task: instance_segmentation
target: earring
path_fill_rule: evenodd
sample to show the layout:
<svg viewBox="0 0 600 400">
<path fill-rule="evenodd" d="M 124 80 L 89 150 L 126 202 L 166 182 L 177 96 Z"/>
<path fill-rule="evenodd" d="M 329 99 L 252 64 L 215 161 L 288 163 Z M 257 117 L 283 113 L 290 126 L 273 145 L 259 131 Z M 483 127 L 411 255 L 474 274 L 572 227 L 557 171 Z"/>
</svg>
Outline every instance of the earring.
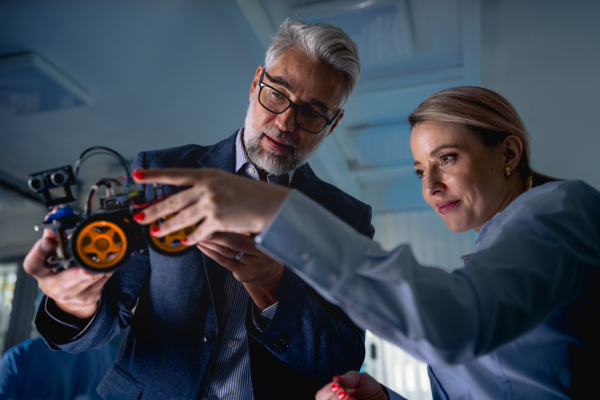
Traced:
<svg viewBox="0 0 600 400">
<path fill-rule="evenodd" d="M 510 167 L 506 167 L 505 169 L 506 171 L 506 175 L 509 176 L 510 176 L 510 171 L 511 173 Z"/>
</svg>

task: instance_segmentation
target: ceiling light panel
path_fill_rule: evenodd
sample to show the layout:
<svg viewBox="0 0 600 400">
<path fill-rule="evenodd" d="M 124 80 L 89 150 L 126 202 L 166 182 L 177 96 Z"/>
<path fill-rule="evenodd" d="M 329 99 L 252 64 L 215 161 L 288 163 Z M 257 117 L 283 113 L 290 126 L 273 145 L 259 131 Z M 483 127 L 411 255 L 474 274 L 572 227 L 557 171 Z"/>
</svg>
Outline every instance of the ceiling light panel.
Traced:
<svg viewBox="0 0 600 400">
<path fill-rule="evenodd" d="M 72 79 L 43 57 L 35 52 L 22 53 L 0 56 L 0 107 L 9 113 L 15 115 L 31 114 L 46 111 L 62 109 L 91 104 L 93 99 L 90 94 Z"/>
</svg>

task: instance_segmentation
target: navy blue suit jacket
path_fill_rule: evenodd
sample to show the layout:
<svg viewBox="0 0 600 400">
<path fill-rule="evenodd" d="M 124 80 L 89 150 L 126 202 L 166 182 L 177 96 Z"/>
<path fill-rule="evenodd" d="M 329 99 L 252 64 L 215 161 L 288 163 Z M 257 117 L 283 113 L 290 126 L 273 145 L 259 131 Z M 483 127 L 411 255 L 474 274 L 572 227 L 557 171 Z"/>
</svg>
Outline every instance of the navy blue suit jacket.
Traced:
<svg viewBox="0 0 600 400">
<path fill-rule="evenodd" d="M 40 308 L 37 319 L 38 328 L 52 347 L 70 352 L 78 352 L 101 346 L 126 327 L 130 326 L 114 365 L 97 389 L 106 399 L 195 399 L 198 393 L 214 346 L 214 340 L 203 341 L 204 334 L 218 335 L 226 269 L 196 249 L 180 257 L 163 256 L 151 250 L 147 256 L 136 252 L 126 266 L 116 272 L 106 284 L 99 310 L 92 324 L 78 337 L 79 330 L 61 326 Z M 363 332 L 356 327 L 341 310 L 324 300 L 290 271 L 286 269 L 280 288 L 279 304 L 275 316 L 263 333 L 256 330 L 249 310 L 246 324 L 248 335 L 253 391 L 256 399 L 314 398 L 314 393 L 335 375 L 361 367 L 364 357 Z M 235 172 L 235 135 L 212 146 L 191 145 L 138 154 L 133 168 L 208 167 Z M 371 208 L 317 177 L 307 164 L 296 170 L 291 186 L 305 193 L 364 234 L 373 237 L 374 231 L 371 222 Z M 146 187 L 146 195 L 152 199 L 151 187 Z M 167 192 L 179 190 L 173 187 L 166 187 Z"/>
</svg>

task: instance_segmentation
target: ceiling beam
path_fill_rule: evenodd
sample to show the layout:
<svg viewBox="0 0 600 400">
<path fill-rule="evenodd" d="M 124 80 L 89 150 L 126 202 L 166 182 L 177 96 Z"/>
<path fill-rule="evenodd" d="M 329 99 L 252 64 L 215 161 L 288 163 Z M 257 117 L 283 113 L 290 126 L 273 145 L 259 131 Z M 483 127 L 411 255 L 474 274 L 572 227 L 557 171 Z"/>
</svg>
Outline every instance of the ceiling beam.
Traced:
<svg viewBox="0 0 600 400">
<path fill-rule="evenodd" d="M 45 206 L 44 200 L 32 193 L 30 189 L 18 180 L 0 171 L 0 186 L 11 193 L 15 194 L 20 197 L 22 197 L 34 202 Z"/>
</svg>

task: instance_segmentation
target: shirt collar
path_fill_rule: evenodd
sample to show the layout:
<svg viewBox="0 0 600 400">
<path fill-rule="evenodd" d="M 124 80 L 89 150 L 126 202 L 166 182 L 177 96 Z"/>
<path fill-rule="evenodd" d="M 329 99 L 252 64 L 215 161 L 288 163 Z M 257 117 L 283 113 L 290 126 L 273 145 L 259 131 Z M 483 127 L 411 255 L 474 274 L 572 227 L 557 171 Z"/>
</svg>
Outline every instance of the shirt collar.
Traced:
<svg viewBox="0 0 600 400">
<path fill-rule="evenodd" d="M 488 230 L 491 226 L 494 221 L 500 214 L 501 213 L 497 213 L 493 218 L 485 223 L 480 230 L 478 234 L 478 236 L 475 242 L 475 248 L 476 250 L 478 246 L 483 239 Z M 464 263 L 466 265 L 467 263 L 473 255 L 475 253 L 469 253 L 471 254 L 467 254 L 460 257 L 461 259 Z"/>
<path fill-rule="evenodd" d="M 477 238 L 475 244 L 475 245 L 476 250 L 478 246 L 483 239 L 485 235 L 495 219 L 501 214 L 497 213 L 493 218 L 485 223 L 480 230 Z"/>
<path fill-rule="evenodd" d="M 242 136 L 244 128 L 241 128 L 238 132 L 236 139 L 235 145 L 236 149 L 236 160 L 235 173 L 239 174 L 242 169 L 248 174 L 252 176 L 253 178 L 258 179 L 258 173 L 253 174 L 249 172 L 250 168 L 247 167 L 251 166 L 254 167 L 254 171 L 256 171 L 256 167 L 250 161 L 242 144 Z M 289 177 L 288 186 L 290 186 L 294 174 L 296 169 L 289 171 L 288 175 Z M 276 175 L 270 174 L 268 176 L 274 176 Z"/>
</svg>

